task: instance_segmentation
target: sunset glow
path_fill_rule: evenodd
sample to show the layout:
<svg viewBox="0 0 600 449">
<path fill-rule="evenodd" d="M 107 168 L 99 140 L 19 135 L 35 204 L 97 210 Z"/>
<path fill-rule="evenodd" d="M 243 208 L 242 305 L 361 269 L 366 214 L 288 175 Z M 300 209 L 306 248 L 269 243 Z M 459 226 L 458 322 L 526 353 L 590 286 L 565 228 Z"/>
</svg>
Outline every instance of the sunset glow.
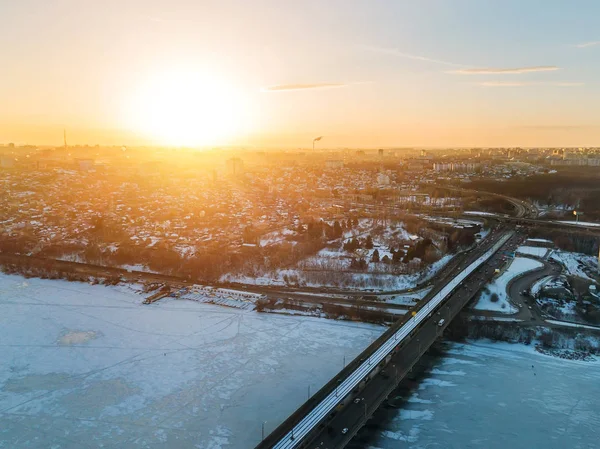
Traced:
<svg viewBox="0 0 600 449">
<path fill-rule="evenodd" d="M 139 85 L 129 100 L 126 109 L 125 124 L 142 135 L 160 144 L 183 146 L 196 146 L 209 145 L 234 139 L 247 124 L 246 109 L 241 93 L 225 81 L 201 71 L 182 70 L 152 74 Z"/>
</svg>

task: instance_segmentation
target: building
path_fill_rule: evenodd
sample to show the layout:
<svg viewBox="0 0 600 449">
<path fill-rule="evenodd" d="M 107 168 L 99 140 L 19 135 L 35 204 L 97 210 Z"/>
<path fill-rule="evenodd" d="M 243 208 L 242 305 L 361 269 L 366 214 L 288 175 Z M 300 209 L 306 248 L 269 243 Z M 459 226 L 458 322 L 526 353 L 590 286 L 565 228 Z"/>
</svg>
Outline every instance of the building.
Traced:
<svg viewBox="0 0 600 449">
<path fill-rule="evenodd" d="M 434 171 L 440 172 L 441 171 L 452 171 L 452 163 L 434 163 L 433 167 Z"/>
<path fill-rule="evenodd" d="M 226 168 L 228 175 L 233 176 L 238 176 L 243 174 L 244 172 L 244 167 L 243 160 L 239 158 L 235 157 L 231 158 L 226 161 Z"/>
<path fill-rule="evenodd" d="M 86 158 L 77 158 L 76 161 L 78 169 L 84 171 L 90 170 L 94 168 L 95 163 L 94 159 Z"/>
<path fill-rule="evenodd" d="M 433 166 L 434 170 L 438 172 L 452 171 L 453 172 L 474 172 L 480 170 L 482 164 L 476 163 L 468 162 L 466 163 L 434 163 Z"/>
<path fill-rule="evenodd" d="M 593 158 L 580 158 L 572 157 L 566 158 L 561 159 L 551 159 L 551 165 L 554 166 L 600 166 L 600 158 L 595 157 Z"/>
<path fill-rule="evenodd" d="M 390 178 L 387 174 L 383 173 L 379 173 L 377 176 L 377 184 L 380 186 L 389 186 L 390 184 Z"/>
<path fill-rule="evenodd" d="M 344 167 L 344 163 L 343 160 L 339 159 L 330 159 L 326 160 L 325 165 L 327 169 L 340 169 Z"/>
<path fill-rule="evenodd" d="M 14 167 L 14 159 L 12 156 L 4 155 L 0 155 L 0 167 L 3 168 L 10 168 Z"/>
</svg>

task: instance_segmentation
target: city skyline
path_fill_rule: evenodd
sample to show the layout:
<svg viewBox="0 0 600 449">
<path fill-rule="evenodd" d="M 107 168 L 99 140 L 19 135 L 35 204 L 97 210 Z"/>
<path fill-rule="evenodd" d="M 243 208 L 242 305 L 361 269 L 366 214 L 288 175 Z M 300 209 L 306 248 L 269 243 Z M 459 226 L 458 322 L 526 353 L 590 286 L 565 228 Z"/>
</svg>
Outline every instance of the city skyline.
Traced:
<svg viewBox="0 0 600 449">
<path fill-rule="evenodd" d="M 594 25 L 600 6 L 589 0 L 573 6 L 557 1 L 484 3 L 473 1 L 384 2 L 376 4 L 358 1 L 308 2 L 281 5 L 268 1 L 248 3 L 239 1 L 211 2 L 175 1 L 167 7 L 157 2 L 106 2 L 102 8 L 67 0 L 52 3 L 32 0 L 0 6 L 6 24 L 0 31 L 0 55 L 6 64 L 0 89 L 0 142 L 61 145 L 66 126 L 70 144 L 209 146 L 220 145 L 309 148 L 314 137 L 324 135 L 323 147 L 339 147 L 600 146 L 600 132 L 597 77 L 600 72 L 600 41 Z"/>
</svg>

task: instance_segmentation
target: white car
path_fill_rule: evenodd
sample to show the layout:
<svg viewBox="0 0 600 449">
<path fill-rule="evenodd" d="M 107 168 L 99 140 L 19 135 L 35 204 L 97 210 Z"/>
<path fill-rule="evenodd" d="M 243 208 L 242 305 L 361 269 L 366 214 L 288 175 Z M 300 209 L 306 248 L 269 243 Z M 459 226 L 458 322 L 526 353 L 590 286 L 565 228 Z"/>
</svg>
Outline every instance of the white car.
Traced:
<svg viewBox="0 0 600 449">
<path fill-rule="evenodd" d="M 439 323 L 438 321 L 438 326 L 440 326 L 440 327 L 444 325 L 445 321 L 444 319 L 440 319 Z"/>
<path fill-rule="evenodd" d="M 347 434 L 348 430 L 348 428 L 343 428 L 342 430 L 342 434 Z"/>
</svg>

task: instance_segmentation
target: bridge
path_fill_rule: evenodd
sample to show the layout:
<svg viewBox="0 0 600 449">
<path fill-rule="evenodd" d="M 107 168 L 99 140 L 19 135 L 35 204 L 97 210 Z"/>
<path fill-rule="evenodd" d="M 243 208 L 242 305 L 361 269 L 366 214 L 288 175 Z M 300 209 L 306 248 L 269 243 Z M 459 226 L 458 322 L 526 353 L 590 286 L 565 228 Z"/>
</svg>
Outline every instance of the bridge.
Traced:
<svg viewBox="0 0 600 449">
<path fill-rule="evenodd" d="M 458 274 L 447 274 L 412 312 L 397 322 L 307 401 L 260 443 L 256 449 L 288 449 L 312 447 L 327 448 L 343 448 L 397 385 L 451 321 L 469 301 L 480 287 L 494 274 L 490 268 L 499 267 L 502 262 L 499 250 L 516 238 L 513 232 L 496 230 L 491 233 L 483 244 L 473 252 L 459 268 Z"/>
</svg>

